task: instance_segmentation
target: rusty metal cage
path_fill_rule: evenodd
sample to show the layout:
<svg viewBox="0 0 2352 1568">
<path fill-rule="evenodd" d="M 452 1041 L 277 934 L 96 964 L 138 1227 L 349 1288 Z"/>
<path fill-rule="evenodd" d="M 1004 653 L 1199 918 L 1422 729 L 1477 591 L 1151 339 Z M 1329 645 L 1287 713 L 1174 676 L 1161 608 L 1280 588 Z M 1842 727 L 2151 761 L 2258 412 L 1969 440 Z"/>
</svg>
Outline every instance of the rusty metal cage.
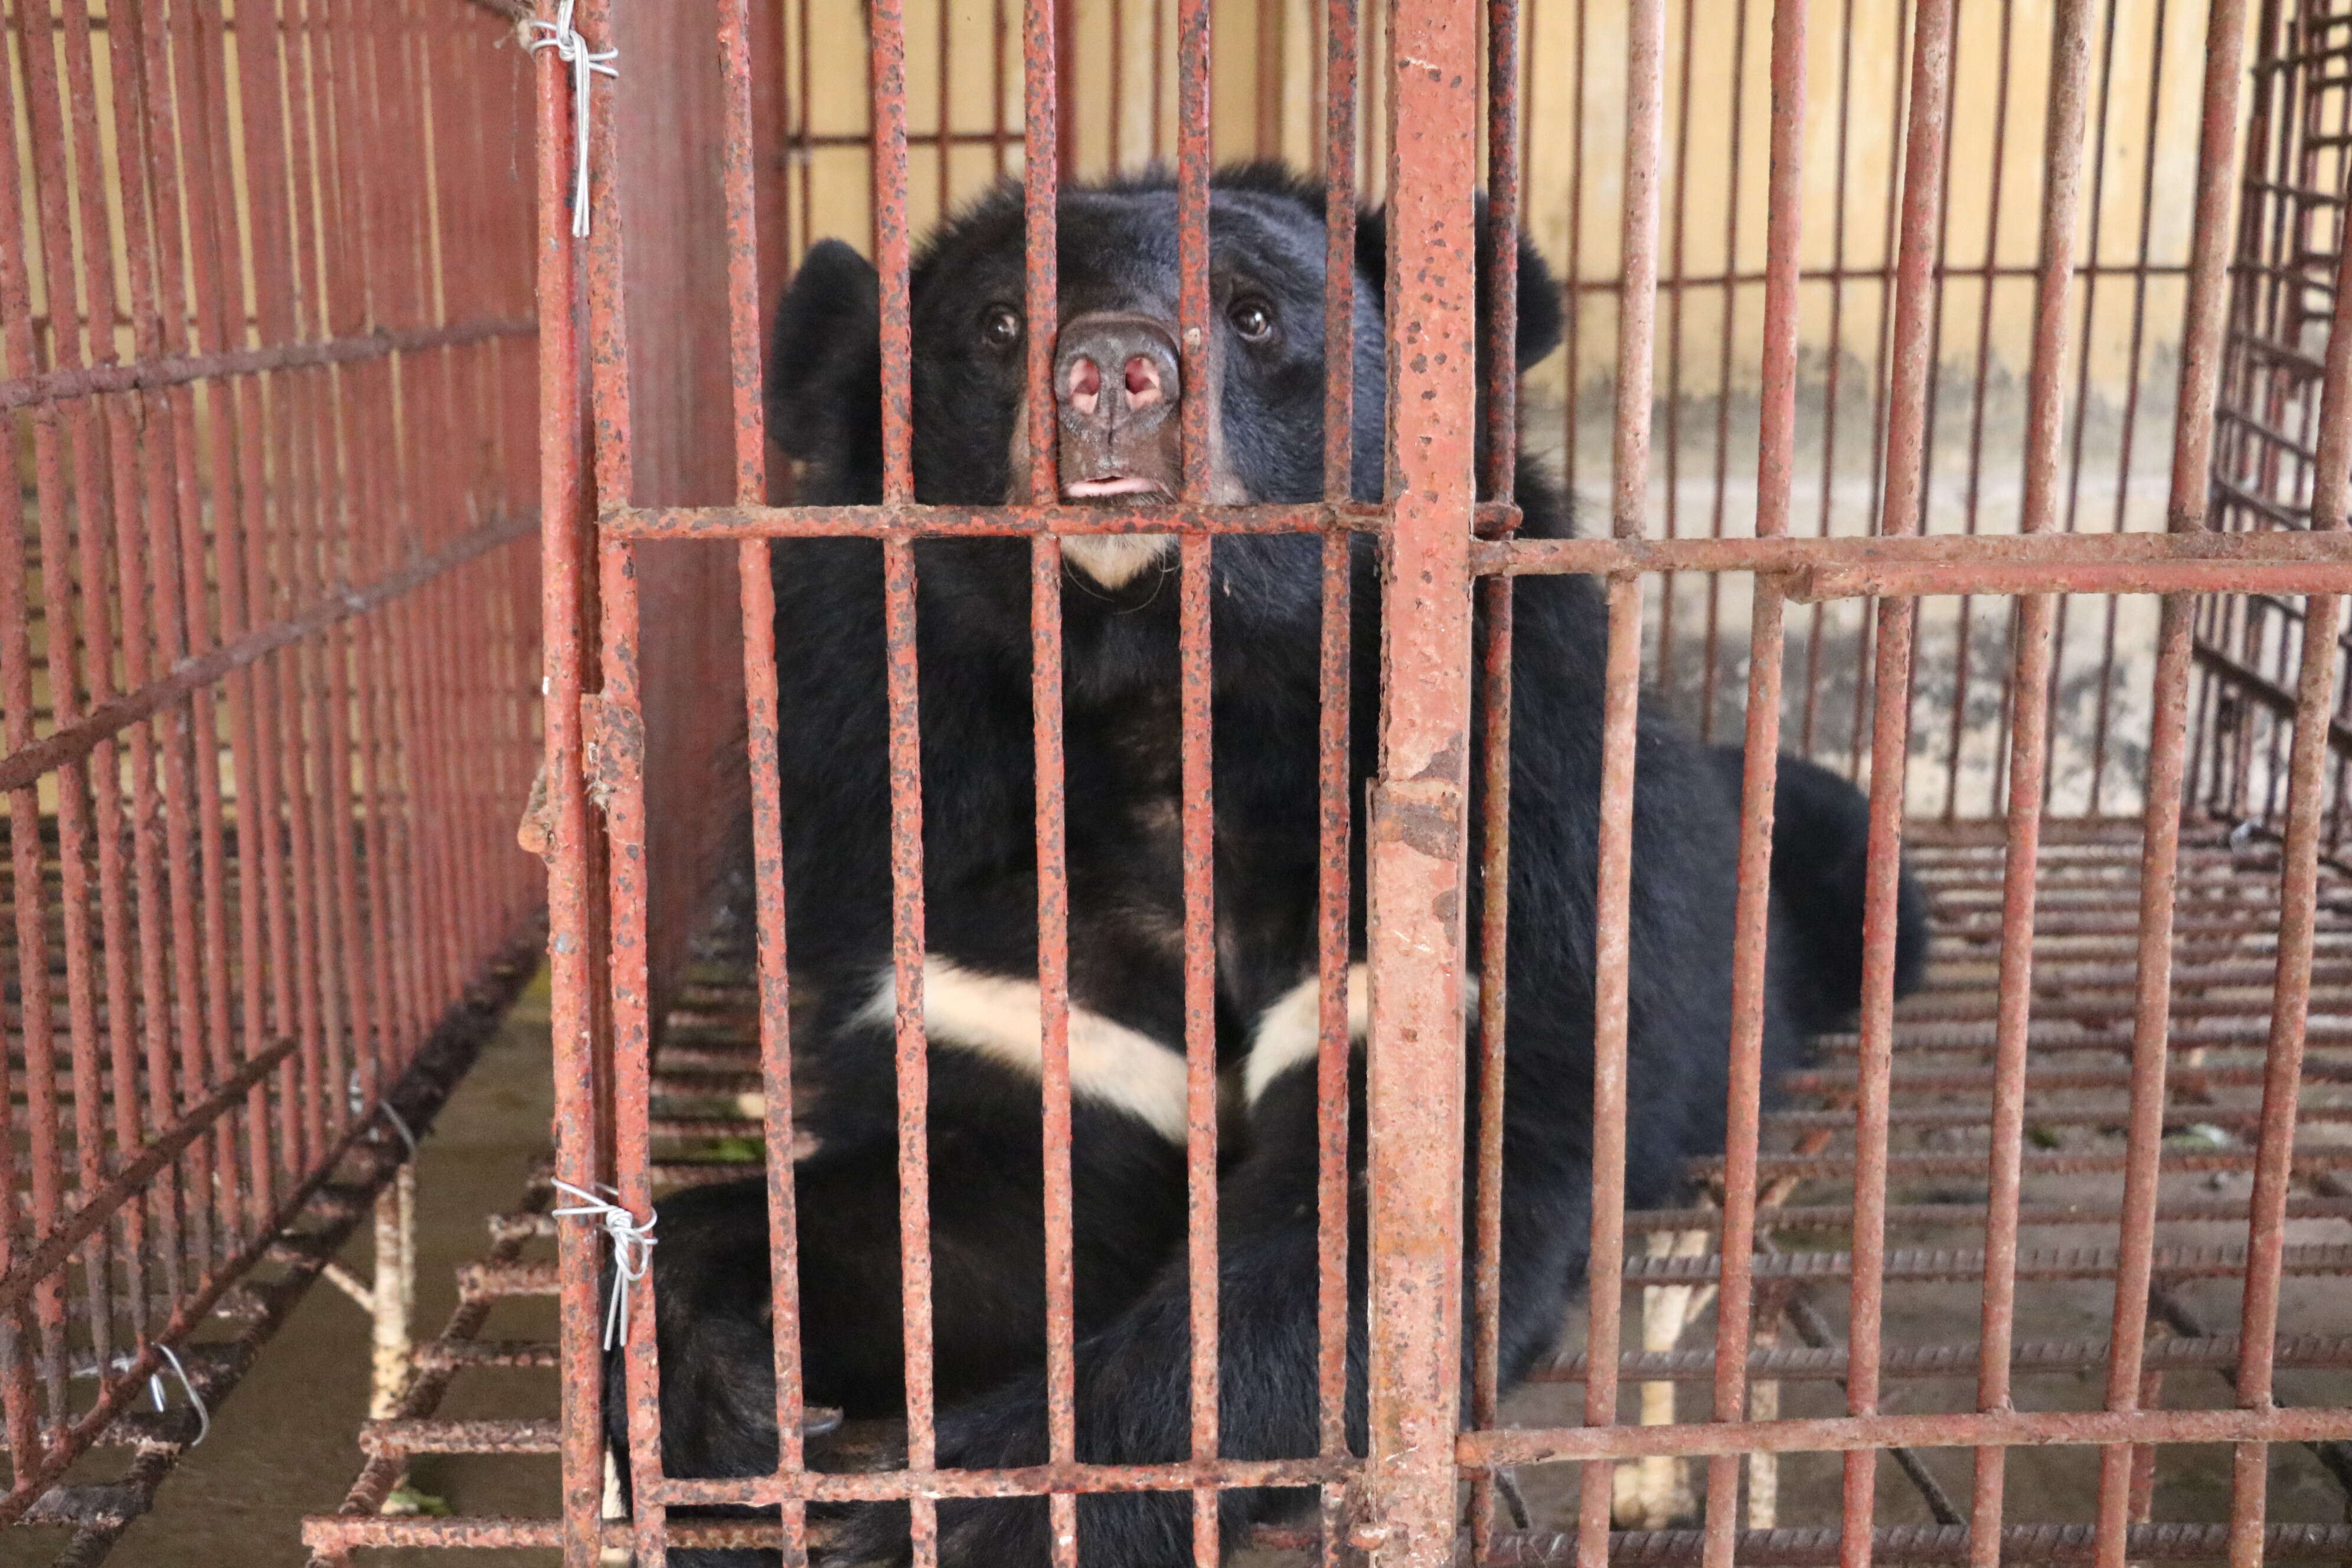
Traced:
<svg viewBox="0 0 2352 1568">
<path fill-rule="evenodd" d="M 0 766 L 6 1092 L 0 1128 L 0 1522 L 58 1526 L 68 1561 L 101 1557 L 243 1371 L 405 1158 L 400 1126 L 421 1129 L 531 966 L 539 879 L 509 834 L 538 754 L 535 401 L 529 73 L 501 15 L 467 3 L 349 5 L 317 0 L 12 0 L 0 9 Z"/>
<path fill-rule="evenodd" d="M 709 1173 L 693 1152 L 729 1131 L 763 1148 L 780 1291 L 793 1279 L 792 1010 L 781 910 L 790 889 L 760 881 L 709 955 L 722 973 L 674 984 L 699 875 L 716 863 L 667 799 L 748 734 L 752 863 L 773 866 L 780 835 L 769 539 L 863 534 L 887 561 L 909 1404 L 903 1465 L 846 1474 L 808 1464 L 790 1311 L 775 1312 L 782 1464 L 740 1482 L 660 1475 L 649 1310 L 630 1323 L 635 1515 L 604 1518 L 598 1235 L 546 1218 L 542 1184 L 488 1264 L 399 1419 L 372 1426 L 373 1458 L 342 1512 L 309 1527 L 325 1562 L 373 1546 L 538 1544 L 584 1568 L 607 1550 L 752 1540 L 810 1551 L 809 1501 L 908 1499 L 923 1563 L 940 1498 L 1046 1494 L 1057 1562 L 1078 1561 L 1075 1497 L 1104 1489 L 1189 1492 L 1202 1564 L 1234 1543 L 1201 1504 L 1224 1487 L 1318 1488 L 1320 1517 L 1253 1545 L 1391 1563 L 2339 1561 L 2351 1554 L 2352 1343 L 2329 1281 L 2352 1269 L 2352 1150 L 2337 1136 L 2352 936 L 2342 857 L 2352 312 L 2340 216 L 2352 134 L 2352 12 L 2337 0 L 583 1 L 537 18 L 618 51 L 619 82 L 540 73 L 542 501 L 560 1137 L 551 1174 L 644 1215 L 661 1187 Z M 914 541 L 952 534 L 1026 537 L 1038 712 L 1057 710 L 1061 538 L 1091 531 L 1181 537 L 1192 1457 L 1106 1468 L 1077 1459 L 1069 1301 L 1068 1177 L 1048 1141 L 1051 1462 L 1011 1473 L 938 1469 L 927 1394 Z M 1055 505 L 1050 474 L 1014 505 L 953 512 L 916 503 L 908 459 L 908 256 L 919 216 L 1017 172 L 1026 200 L 1031 407 L 1048 418 L 1055 191 L 1061 176 L 1151 155 L 1176 166 L 1187 238 L 1183 319 L 1204 320 L 1206 173 L 1214 155 L 1282 152 L 1319 169 L 1344 216 L 1360 194 L 1390 204 L 1394 266 L 1444 279 L 1389 319 L 1396 342 L 1390 501 L 1347 502 L 1345 420 L 1333 420 L 1320 505 L 1108 513 Z M 1730 1137 L 1697 1177 L 1710 1202 L 1675 1212 L 1626 1213 L 1623 1192 L 1626 948 L 1603 944 L 1590 1296 L 1565 1354 L 1523 1395 L 1496 1386 L 1498 1221 L 1489 1194 L 1465 1226 L 1459 1150 L 1499 1140 L 1498 1095 L 1465 1127 L 1465 1079 L 1498 1085 L 1507 1022 L 1490 973 L 1480 995 L 1478 1060 L 1466 1060 L 1460 959 L 1465 917 L 1443 913 L 1474 852 L 1461 784 L 1429 760 L 1503 752 L 1508 687 L 1474 711 L 1471 661 L 1504 669 L 1517 574 L 1605 577 L 1609 611 L 1602 930 L 1623 930 L 1630 879 L 1633 720 L 1645 678 L 1705 733 L 1745 737 L 1747 767 Z M 1324 996 L 1347 965 L 1347 835 L 1363 834 L 1374 922 L 1368 1263 L 1372 1310 L 1370 1447 L 1351 1453 L 1340 1411 L 1347 1021 L 1323 1016 L 1320 1451 L 1293 1460 L 1219 1458 L 1213 1055 L 1209 1037 L 1208 558 L 1218 535 L 1288 529 L 1324 539 Z M 1874 868 L 1860 1029 L 1823 1049 L 1769 1113 L 1759 1089 L 1771 758 L 1784 745 L 1867 782 Z M 801 508 L 759 417 L 760 316 L 814 237 L 865 227 L 883 284 L 883 504 Z M 1470 280 L 1443 263 L 1483 184 L 1503 223 L 1526 222 L 1567 268 L 1565 364 L 1489 390 L 1588 499 L 1586 536 L 1512 539 L 1508 463 L 1475 475 Z M 554 1453 L 562 1502 L 542 1521 L 384 1519 L 374 1512 L 404 1456 L 482 1449 Z M 1387 552 L 1386 763 L 1368 816 L 1352 825 L 1339 738 L 1349 534 Z M 1058 731 L 1036 736 L 1047 1127 L 1067 1136 Z M 436 1402 L 468 1366 L 551 1365 L 560 1416 L 503 1425 L 433 1419 Z M 1893 1006 L 1894 863 L 1906 843 L 1936 890 L 1937 949 L 1927 991 Z M 730 671 L 656 593 L 740 604 Z M 499 1300 L 558 1298 L 551 1345 L 480 1339 Z M 677 1520 L 673 1509 L 765 1505 L 769 1521 Z M 695 1112 L 716 1090 L 756 1094 L 722 1117 Z M 1351 268 L 1331 268 L 1329 310 L 1350 310 Z M 590 171 L 585 215 L 572 199 L 576 136 Z"/>
</svg>

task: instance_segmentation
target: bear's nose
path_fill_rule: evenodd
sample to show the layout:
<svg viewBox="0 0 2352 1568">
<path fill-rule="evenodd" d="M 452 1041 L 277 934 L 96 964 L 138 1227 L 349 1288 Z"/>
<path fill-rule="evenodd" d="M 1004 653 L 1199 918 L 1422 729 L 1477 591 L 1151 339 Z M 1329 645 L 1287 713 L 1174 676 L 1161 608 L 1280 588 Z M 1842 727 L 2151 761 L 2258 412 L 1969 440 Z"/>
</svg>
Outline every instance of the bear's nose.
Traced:
<svg viewBox="0 0 2352 1568">
<path fill-rule="evenodd" d="M 1178 399 L 1181 384 L 1180 363 L 1172 333 L 1162 324 L 1148 317 L 1126 313 L 1097 312 L 1075 317 L 1061 327 L 1057 346 L 1056 388 L 1066 421 L 1095 434 L 1108 435 L 1137 422 L 1155 424 Z"/>
</svg>

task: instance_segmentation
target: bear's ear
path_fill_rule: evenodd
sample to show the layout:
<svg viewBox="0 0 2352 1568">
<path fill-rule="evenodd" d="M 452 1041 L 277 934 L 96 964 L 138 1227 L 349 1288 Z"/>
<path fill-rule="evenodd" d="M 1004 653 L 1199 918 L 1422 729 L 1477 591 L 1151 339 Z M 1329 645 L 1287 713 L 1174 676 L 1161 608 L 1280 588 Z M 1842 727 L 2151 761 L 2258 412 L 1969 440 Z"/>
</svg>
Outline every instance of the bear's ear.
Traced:
<svg viewBox="0 0 2352 1568">
<path fill-rule="evenodd" d="M 801 460 L 835 459 L 860 447 L 858 428 L 879 420 L 879 349 L 878 277 L 873 266 L 845 243 L 827 238 L 812 247 L 779 304 L 773 324 L 763 390 L 768 435 L 787 455 Z"/>
<path fill-rule="evenodd" d="M 1521 372 L 1543 359 L 1561 342 L 1564 324 L 1560 287 L 1532 242 L 1522 233 L 1518 238 L 1517 309 L 1515 359 Z M 1385 209 L 1365 209 L 1357 217 L 1356 247 L 1360 274 L 1370 281 L 1375 300 L 1383 300 L 1387 249 Z M 1491 277 L 1492 237 L 1487 231 L 1486 198 L 1476 197 L 1477 222 L 1480 227 L 1478 302 L 1482 324 L 1489 310 L 1487 279 Z"/>
</svg>

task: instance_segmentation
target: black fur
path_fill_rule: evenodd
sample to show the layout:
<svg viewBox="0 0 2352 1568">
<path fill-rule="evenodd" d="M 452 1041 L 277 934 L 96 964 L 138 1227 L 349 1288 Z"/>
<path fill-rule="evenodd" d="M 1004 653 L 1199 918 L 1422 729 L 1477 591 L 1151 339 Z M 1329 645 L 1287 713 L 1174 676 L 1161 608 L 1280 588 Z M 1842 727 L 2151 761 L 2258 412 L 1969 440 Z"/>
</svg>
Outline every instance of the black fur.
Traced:
<svg viewBox="0 0 2352 1568">
<path fill-rule="evenodd" d="M 1791 1004 L 1807 1032 L 1816 1034 L 1852 1026 L 1864 984 L 1862 927 L 1868 862 L 1868 800 L 1845 778 L 1811 761 L 1783 754 L 1777 766 L 1771 880 L 1774 895 L 1789 917 L 1773 927 L 1773 938 L 1795 948 L 1786 971 Z M 1914 876 L 1898 878 L 1895 974 L 1895 995 L 1915 992 L 1925 975 L 1929 913 L 1925 891 Z M 1744 778 L 1744 754 L 1737 745 L 1717 748 L 1717 761 L 1737 803 Z"/>
<path fill-rule="evenodd" d="M 824 1152 L 801 1168 L 802 1334 L 811 1398 L 881 1410 L 898 1398 L 896 1097 L 888 1026 L 860 1016 L 891 952 L 881 545 L 833 539 L 775 547 L 790 943 L 796 980 L 821 992 L 815 1124 Z M 1595 872 L 1605 611 L 1589 580 L 1517 578 L 1502 1363 L 1507 1384 L 1549 1348 L 1583 1267 L 1589 1219 Z M 1181 1050 L 1174 558 L 1116 591 L 1072 574 L 1063 594 L 1073 1000 Z M 1213 550 L 1218 1025 L 1222 1059 L 1236 1065 L 1265 1007 L 1313 972 L 1319 539 L 1236 535 Z M 918 544 L 926 948 L 987 973 L 1034 973 L 1028 544 L 1022 541 L 935 540 Z M 1738 804 L 1710 751 L 1647 712 L 1640 721 L 1631 915 L 1629 1203 L 1657 1205 L 1723 1133 Z M 929 1095 L 943 1466 L 990 1467 L 1045 1459 L 1036 1084 L 1009 1068 L 934 1045 Z M 1082 1100 L 1074 1157 L 1079 1215 L 1078 1441 L 1085 1460 L 1134 1463 L 1184 1458 L 1190 1442 L 1181 1151 L 1127 1113 Z M 1278 1079 L 1227 1137 L 1220 1187 L 1222 1429 L 1228 1458 L 1301 1456 L 1316 1451 L 1314 1075 L 1303 1065 Z M 1222 174 L 1213 189 L 1212 262 L 1227 458 L 1253 500 L 1294 502 L 1321 492 L 1324 235 L 1320 189 L 1260 164 Z M 774 1463 L 761 1190 L 749 1183 L 667 1201 L 656 1250 L 667 1464 L 673 1474 L 751 1474 Z M 945 228 L 912 275 L 916 494 L 929 503 L 1003 502 L 1023 356 L 986 342 L 984 312 L 1022 303 L 1021 198 L 1003 189 Z M 771 437 L 807 464 L 801 500 L 859 503 L 881 497 L 874 275 L 843 246 L 814 249 L 779 311 L 767 392 Z M 1858 941 L 1859 893 L 1846 902 L 1852 786 L 1783 770 L 1782 838 L 1839 871 L 1776 883 L 1765 1055 L 1778 1071 L 1855 991 L 1836 963 Z M 1175 315 L 1174 185 L 1156 174 L 1062 194 L 1060 308 Z M 1191 1559 L 1188 1499 L 1129 1493 L 1080 1500 L 1081 1560 L 1100 1568 L 1153 1568 Z M 1384 225 L 1359 218 L 1353 489 L 1376 500 L 1382 487 Z M 942 1504 L 943 1563 L 1040 1565 L 1047 1559 L 1045 1502 Z M 1377 546 L 1360 535 L 1352 565 L 1352 797 L 1375 771 L 1381 582 Z M 1524 368 L 1558 343 L 1560 291 L 1521 241 L 1516 357 Z M 905 1510 L 876 1507 L 849 1520 L 842 1562 L 905 1558 Z M 1363 1430 L 1362 1213 L 1352 1205 L 1349 1432 Z M 1567 503 L 1533 464 L 1519 462 L 1517 491 L 1528 537 L 1568 532 Z M 1225 316 L 1243 295 L 1265 301 L 1282 325 L 1266 344 L 1242 343 Z M 1226 1542 L 1288 1499 L 1235 1491 L 1223 1500 Z M 1362 955 L 1362 850 L 1354 847 L 1355 952 Z"/>
</svg>

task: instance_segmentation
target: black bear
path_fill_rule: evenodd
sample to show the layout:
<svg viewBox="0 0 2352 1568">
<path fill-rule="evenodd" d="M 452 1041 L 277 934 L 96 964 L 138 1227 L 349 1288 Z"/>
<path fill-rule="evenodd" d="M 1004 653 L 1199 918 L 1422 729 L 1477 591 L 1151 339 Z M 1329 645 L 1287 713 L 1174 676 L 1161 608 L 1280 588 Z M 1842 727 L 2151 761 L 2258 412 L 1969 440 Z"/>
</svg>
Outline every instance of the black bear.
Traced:
<svg viewBox="0 0 2352 1568">
<path fill-rule="evenodd" d="M 1081 1458 L 1127 1464 L 1187 1458 L 1189 1351 L 1183 1221 L 1178 644 L 1172 539 L 1068 538 L 1063 595 Z M 917 544 L 926 1000 L 940 1465 L 996 1468 L 1045 1458 L 1028 544 L 968 537 Z M 1220 1178 L 1222 1432 L 1227 1458 L 1304 1456 L 1316 1450 L 1315 906 L 1320 541 L 1299 535 L 1219 537 L 1212 562 L 1217 1019 L 1221 1062 L 1234 1084 Z M 812 1124 L 823 1148 L 798 1170 L 802 1341 L 810 1400 L 885 1412 L 900 1398 L 889 810 L 881 546 L 872 540 L 799 540 L 774 547 L 791 962 L 819 998 Z M 1210 398 L 1212 496 L 1220 501 L 1304 502 L 1322 490 L 1325 237 L 1322 191 L 1274 166 L 1223 171 L 1211 195 L 1212 378 L 1186 386 L 1177 343 L 1177 198 L 1159 172 L 1061 193 L 1055 387 L 1064 497 L 1135 505 L 1175 490 L 1181 400 Z M 1605 614 L 1588 580 L 1517 578 L 1501 1370 L 1514 1382 L 1550 1346 L 1583 1265 L 1589 1224 L 1595 877 Z M 1656 1205 L 1723 1136 L 1738 805 L 1711 750 L 1647 712 L 1639 727 L 1631 922 L 1629 1203 Z M 1014 186 L 990 195 L 928 243 L 911 274 L 915 492 L 924 502 L 991 506 L 1024 494 L 1023 206 Z M 755 1182 L 665 1201 L 656 1254 L 667 1469 L 693 1476 L 764 1473 L 776 1458 L 762 1197 Z M 805 467 L 803 501 L 866 503 L 881 499 L 877 285 L 868 264 L 831 241 L 813 248 L 777 314 L 768 382 L 769 436 Z M 1802 775 L 1777 840 L 1766 1060 L 1776 1072 L 1858 1000 L 1860 797 L 1840 779 Z M 1353 493 L 1377 500 L 1383 486 L 1385 231 L 1370 211 L 1358 218 Z M 1108 1568 L 1190 1562 L 1190 1499 L 1134 1492 L 1080 1500 L 1081 1560 Z M 1031 1565 L 1049 1558 L 1045 1501 L 941 1504 L 942 1563 Z M 1381 557 L 1373 540 L 1353 542 L 1351 766 L 1358 800 L 1376 761 Z M 1557 345 L 1561 295 L 1538 256 L 1519 241 L 1518 368 Z M 906 1510 L 876 1506 L 845 1521 L 840 1562 L 903 1560 Z M 1526 537 L 1568 532 L 1566 500 L 1524 457 L 1517 479 Z M 1361 1208 L 1357 1209 L 1349 1424 L 1363 1421 Z M 1288 1498 L 1237 1490 L 1222 1502 L 1227 1542 Z M 1363 954 L 1361 836 L 1352 850 L 1355 956 Z M 1906 898 L 1905 982 L 1916 980 L 1918 905 Z M 1360 1034 L 1365 994 L 1357 972 L 1348 999 Z"/>
</svg>

